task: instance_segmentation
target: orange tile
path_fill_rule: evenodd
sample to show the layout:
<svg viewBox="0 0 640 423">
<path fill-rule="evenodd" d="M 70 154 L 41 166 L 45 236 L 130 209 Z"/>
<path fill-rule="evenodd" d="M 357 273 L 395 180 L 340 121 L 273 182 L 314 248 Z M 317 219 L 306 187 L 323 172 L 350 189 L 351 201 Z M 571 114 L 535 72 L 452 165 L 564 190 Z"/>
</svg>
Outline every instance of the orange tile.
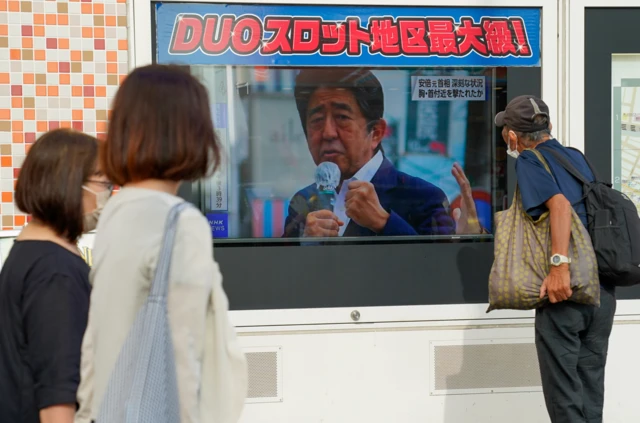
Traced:
<svg viewBox="0 0 640 423">
<path fill-rule="evenodd" d="M 93 85 L 94 83 L 94 75 L 90 74 L 85 74 L 83 77 L 83 83 L 86 85 Z"/>
<path fill-rule="evenodd" d="M 6 203 L 10 203 L 13 202 L 13 194 L 10 192 L 2 192 L 1 196 L 2 200 L 2 202 Z"/>
<path fill-rule="evenodd" d="M 116 16 L 106 16 L 106 26 L 116 26 L 117 22 L 116 20 Z"/>
<path fill-rule="evenodd" d="M 34 74 L 32 73 L 26 73 L 24 74 L 23 75 L 23 83 L 26 84 L 34 84 Z"/>
<path fill-rule="evenodd" d="M 10 120 L 11 118 L 11 110 L 9 109 L 0 109 L 0 120 Z"/>
<path fill-rule="evenodd" d="M 12 122 L 12 131 L 17 132 L 23 131 L 23 123 L 24 122 L 15 120 L 13 121 Z"/>
<path fill-rule="evenodd" d="M 73 86 L 72 89 L 72 96 L 77 97 L 81 97 L 83 94 L 83 90 L 81 86 Z"/>
<path fill-rule="evenodd" d="M 8 4 L 8 11 L 13 12 L 20 12 L 20 3 L 17 1 L 9 1 Z"/>
<path fill-rule="evenodd" d="M 47 95 L 46 86 L 42 85 L 38 85 L 37 87 L 36 85 L 36 96 L 40 97 L 44 97 Z"/>
<path fill-rule="evenodd" d="M 70 121 L 61 121 L 60 123 L 60 127 L 63 128 L 71 128 L 72 126 Z"/>
<path fill-rule="evenodd" d="M 106 55 L 108 63 L 109 62 L 117 62 L 117 52 L 115 51 L 108 51 Z"/>
<path fill-rule="evenodd" d="M 76 121 L 84 120 L 83 119 L 83 110 L 73 110 L 72 113 L 72 119 Z"/>
<path fill-rule="evenodd" d="M 45 21 L 47 25 L 56 25 L 56 20 L 57 22 L 56 15 L 57 14 L 47 14 L 45 17 Z"/>
<path fill-rule="evenodd" d="M 90 109 L 94 108 L 95 104 L 94 99 L 92 98 L 85 98 L 84 101 L 84 106 L 85 108 Z"/>
<path fill-rule="evenodd" d="M 117 0 L 117 3 L 126 3 L 127 0 Z"/>
<path fill-rule="evenodd" d="M 58 40 L 58 48 L 61 49 L 69 49 L 69 39 L 65 38 L 62 38 Z"/>
<path fill-rule="evenodd" d="M 33 38 L 31 37 L 26 37 L 22 38 L 22 47 L 28 49 L 32 49 L 33 47 Z"/>
<path fill-rule="evenodd" d="M 117 74 L 117 64 L 115 63 L 108 63 L 107 66 L 107 73 L 110 74 Z"/>
<path fill-rule="evenodd" d="M 40 37 L 44 37 L 45 35 L 45 30 L 43 25 L 41 26 L 34 26 L 34 35 Z"/>
<path fill-rule="evenodd" d="M 89 3 L 83 3 L 81 6 L 81 13 L 84 14 L 91 14 L 92 12 L 92 5 Z"/>
<path fill-rule="evenodd" d="M 9 84 L 10 82 L 10 77 L 9 73 L 0 73 L 0 84 Z"/>
<path fill-rule="evenodd" d="M 102 133 L 107 131 L 107 123 L 104 121 L 98 121 L 100 122 L 96 122 L 96 132 L 101 133 Z"/>
<path fill-rule="evenodd" d="M 34 24 L 37 25 L 44 25 L 45 23 L 45 18 L 44 14 L 34 14 L 33 16 Z"/>
<path fill-rule="evenodd" d="M 127 50 L 128 48 L 128 43 L 126 39 L 124 39 L 118 41 L 118 49 L 121 50 Z"/>
<path fill-rule="evenodd" d="M 35 110 L 33 109 L 26 109 L 24 110 L 24 114 L 25 120 L 27 120 L 31 121 L 35 120 Z"/>
<path fill-rule="evenodd" d="M 13 60 L 20 60 L 21 58 L 21 50 L 19 49 L 11 49 L 10 52 L 10 59 Z"/>
<path fill-rule="evenodd" d="M 57 73 L 58 71 L 58 63 L 56 62 L 48 62 L 47 65 L 47 71 L 51 73 Z"/>
<path fill-rule="evenodd" d="M 59 94 L 59 90 L 58 86 L 49 86 L 48 89 L 48 96 L 53 97 L 57 97 Z"/>
<path fill-rule="evenodd" d="M 93 13 L 96 14 L 104 14 L 105 12 L 104 8 L 104 4 L 100 3 L 97 3 L 93 5 Z"/>
<path fill-rule="evenodd" d="M 22 97 L 13 97 L 11 102 L 12 106 L 12 108 L 22 108 Z"/>
<path fill-rule="evenodd" d="M 102 86 L 97 86 L 96 89 L 96 96 L 99 97 L 106 97 L 107 95 L 106 91 L 106 87 Z"/>
<path fill-rule="evenodd" d="M 8 7 L 7 1 L 5 0 L 0 0 L 0 11 L 7 11 Z"/>
<path fill-rule="evenodd" d="M 46 54 L 44 50 L 35 50 L 35 60 L 42 61 L 46 60 Z"/>
<path fill-rule="evenodd" d="M 13 144 L 14 143 L 23 143 L 24 140 L 23 135 L 21 132 L 13 132 L 12 137 Z"/>
<path fill-rule="evenodd" d="M 71 61 L 73 61 L 77 62 L 82 60 L 82 55 L 81 51 L 71 51 Z"/>
<path fill-rule="evenodd" d="M 85 38 L 92 38 L 93 36 L 93 32 L 91 27 L 83 27 L 82 30 L 82 37 Z"/>
<path fill-rule="evenodd" d="M 59 14 L 57 20 L 58 18 L 58 25 L 68 25 L 69 23 L 68 15 L 64 14 Z"/>
<path fill-rule="evenodd" d="M 12 167 L 12 157 L 10 156 L 3 156 L 1 157 L 0 158 L 0 166 L 3 167 Z"/>
<path fill-rule="evenodd" d="M 101 27 L 95 27 L 94 30 L 94 38 L 103 39 L 105 38 L 105 28 Z"/>
<path fill-rule="evenodd" d="M 61 85 L 69 85 L 70 83 L 70 74 L 60 74 L 59 79 Z"/>
<path fill-rule="evenodd" d="M 25 225 L 26 223 L 26 216 L 20 215 L 18 216 L 14 216 L 14 223 L 16 227 L 21 227 Z"/>
<path fill-rule="evenodd" d="M 120 75 L 119 78 L 119 83 L 122 84 L 126 78 L 128 76 L 126 75 Z"/>
<path fill-rule="evenodd" d="M 8 25 L 4 24 L 6 25 L 0 25 L 0 36 L 7 36 L 8 34 Z"/>
<path fill-rule="evenodd" d="M 28 154 L 33 144 L 26 144 L 25 147 L 25 154 Z"/>
<path fill-rule="evenodd" d="M 37 131 L 40 132 L 46 132 L 48 129 L 48 123 L 45 121 L 38 121 L 37 124 Z"/>
</svg>

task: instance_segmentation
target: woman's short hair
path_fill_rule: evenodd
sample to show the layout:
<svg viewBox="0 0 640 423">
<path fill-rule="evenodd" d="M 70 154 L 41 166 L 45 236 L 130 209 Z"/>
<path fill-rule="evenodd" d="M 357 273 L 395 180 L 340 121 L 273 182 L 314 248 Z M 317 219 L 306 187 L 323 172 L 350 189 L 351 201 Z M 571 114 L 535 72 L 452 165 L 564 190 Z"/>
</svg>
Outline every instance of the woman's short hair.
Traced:
<svg viewBox="0 0 640 423">
<path fill-rule="evenodd" d="M 18 208 L 40 222 L 50 227 L 59 235 L 75 243 L 83 233 L 83 184 L 95 173 L 98 153 L 98 140 L 90 135 L 68 129 L 57 129 L 43 134 L 32 147 L 26 157 L 19 174 L 15 191 L 15 201 Z"/>
<path fill-rule="evenodd" d="M 136 69 L 127 76 L 115 96 L 106 141 L 102 145 L 101 157 L 103 171 L 114 184 L 122 186 L 128 183 L 151 179 L 178 181 L 195 181 L 213 173 L 219 164 L 220 149 L 212 121 L 209 99 L 206 88 L 185 68 L 175 65 L 163 65 L 155 64 Z"/>
</svg>

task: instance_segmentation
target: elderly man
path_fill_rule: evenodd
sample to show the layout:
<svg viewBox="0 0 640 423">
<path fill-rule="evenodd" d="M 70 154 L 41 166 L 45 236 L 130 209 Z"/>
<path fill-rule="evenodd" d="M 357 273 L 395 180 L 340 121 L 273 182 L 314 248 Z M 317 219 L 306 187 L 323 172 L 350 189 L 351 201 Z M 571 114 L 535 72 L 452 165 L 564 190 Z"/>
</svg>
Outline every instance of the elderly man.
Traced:
<svg viewBox="0 0 640 423">
<path fill-rule="evenodd" d="M 296 103 L 311 155 L 316 165 L 325 162 L 335 163 L 341 173 L 333 210 L 319 208 L 313 200 L 319 196 L 315 183 L 298 192 L 292 199 L 285 224 L 284 237 L 301 237 L 440 235 L 462 233 L 482 233 L 468 181 L 461 168 L 456 164 L 452 172 L 460 185 L 464 200 L 460 211 L 455 213 L 457 224 L 448 212 L 448 200 L 443 191 L 431 183 L 398 171 L 384 155 L 381 144 L 387 128 L 384 118 L 384 97 L 381 84 L 374 74 L 365 69 L 330 68 L 304 70 L 297 76 L 295 90 Z"/>
<path fill-rule="evenodd" d="M 502 136 L 508 147 L 507 153 L 516 159 L 516 171 L 523 207 L 532 218 L 536 219 L 548 210 L 551 230 L 550 271 L 541 288 L 541 297 L 548 295 L 550 304 L 536 310 L 535 325 L 535 338 L 546 406 L 553 423 L 602 423 L 604 392 L 604 378 L 609 336 L 612 329 L 616 303 L 613 287 L 601 286 L 601 304 L 599 308 L 567 301 L 572 293 L 570 286 L 570 261 L 567 256 L 570 242 L 571 210 L 572 205 L 586 227 L 587 218 L 581 182 L 570 175 L 554 157 L 554 151 L 569 160 L 584 177 L 592 181 L 594 177 L 581 153 L 563 147 L 552 135 L 548 106 L 541 100 L 533 96 L 521 96 L 512 100 L 504 111 L 497 114 L 495 124 L 502 129 Z M 545 167 L 529 149 L 537 149 L 549 164 L 551 175 Z"/>
</svg>

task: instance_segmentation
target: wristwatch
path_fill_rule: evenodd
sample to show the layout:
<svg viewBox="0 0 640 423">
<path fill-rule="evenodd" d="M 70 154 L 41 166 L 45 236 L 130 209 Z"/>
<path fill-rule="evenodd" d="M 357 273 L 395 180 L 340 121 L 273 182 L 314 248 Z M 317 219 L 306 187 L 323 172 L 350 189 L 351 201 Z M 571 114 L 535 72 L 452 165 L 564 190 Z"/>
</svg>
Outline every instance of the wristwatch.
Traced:
<svg viewBox="0 0 640 423">
<path fill-rule="evenodd" d="M 554 254 L 550 259 L 550 263 L 552 266 L 556 266 L 556 267 L 566 263 L 568 264 L 571 263 L 571 259 L 565 256 L 558 254 Z"/>
</svg>

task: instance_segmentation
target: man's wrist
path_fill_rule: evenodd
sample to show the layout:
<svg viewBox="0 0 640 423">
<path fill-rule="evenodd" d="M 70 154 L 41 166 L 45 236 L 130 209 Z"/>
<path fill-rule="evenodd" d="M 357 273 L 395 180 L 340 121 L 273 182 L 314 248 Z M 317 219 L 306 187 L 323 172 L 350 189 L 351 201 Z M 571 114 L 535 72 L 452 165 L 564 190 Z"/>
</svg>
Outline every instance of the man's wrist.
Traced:
<svg viewBox="0 0 640 423">
<path fill-rule="evenodd" d="M 383 209 L 381 209 L 380 216 L 375 223 L 370 229 L 374 232 L 377 233 L 381 233 L 384 229 L 390 217 L 390 213 Z"/>
<path fill-rule="evenodd" d="M 553 266 L 553 264 L 550 268 L 550 272 L 555 273 L 564 273 L 569 271 L 569 265 L 568 263 L 564 263 L 557 266 Z"/>
</svg>

